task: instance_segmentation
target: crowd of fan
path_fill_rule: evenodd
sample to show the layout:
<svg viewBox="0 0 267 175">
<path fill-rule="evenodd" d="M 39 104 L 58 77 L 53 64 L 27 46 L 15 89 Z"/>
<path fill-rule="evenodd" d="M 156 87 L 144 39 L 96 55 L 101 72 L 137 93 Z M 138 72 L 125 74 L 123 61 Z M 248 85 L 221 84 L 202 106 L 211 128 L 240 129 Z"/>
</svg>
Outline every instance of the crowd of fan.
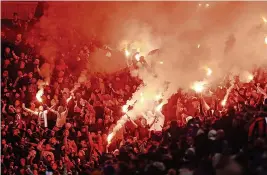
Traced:
<svg viewBox="0 0 267 175">
<path fill-rule="evenodd" d="M 38 87 L 37 82 L 44 79 L 40 74 L 40 68 L 46 61 L 39 53 L 39 45 L 25 41 L 30 34 L 30 30 L 36 21 L 31 14 L 23 24 L 18 18 L 15 13 L 11 28 L 2 28 L 1 37 L 2 54 L 1 59 L 2 76 L 1 81 L 1 170 L 2 174 L 44 174 L 48 172 L 55 174 L 84 174 L 123 175 L 128 174 L 167 175 L 189 174 L 204 175 L 227 174 L 231 175 L 252 174 L 267 174 L 267 149 L 266 139 L 267 133 L 266 116 L 266 101 L 264 95 L 267 91 L 266 81 L 267 77 L 266 72 L 259 70 L 250 83 L 241 83 L 236 80 L 236 85 L 229 97 L 226 107 L 221 106 L 218 99 L 222 99 L 227 88 L 218 88 L 211 97 L 204 99 L 180 92 L 171 97 L 168 104 L 164 106 L 163 112 L 167 118 L 161 136 L 150 132 L 142 120 L 135 121 L 136 125 L 129 121 L 121 131 L 117 133 L 109 147 L 107 141 L 107 135 L 111 132 L 117 121 L 122 115 L 122 107 L 142 82 L 138 79 L 131 76 L 129 70 L 123 71 L 108 75 L 96 74 L 88 75 L 87 79 L 77 87 L 76 84 L 81 68 L 86 59 L 90 59 L 89 53 L 95 48 L 94 41 L 80 47 L 76 46 L 68 53 L 60 53 L 57 59 L 49 85 L 45 85 L 41 103 L 36 98 Z M 40 120 L 40 114 L 44 114 L 46 110 L 44 125 Z M 76 57 L 71 62 L 66 59 L 67 55 Z M 257 86 L 262 88 L 264 92 L 258 93 Z M 206 100 L 210 106 L 209 109 L 204 107 Z M 188 121 L 183 120 L 188 116 L 194 117 Z M 67 102 L 70 96 L 74 97 Z"/>
</svg>

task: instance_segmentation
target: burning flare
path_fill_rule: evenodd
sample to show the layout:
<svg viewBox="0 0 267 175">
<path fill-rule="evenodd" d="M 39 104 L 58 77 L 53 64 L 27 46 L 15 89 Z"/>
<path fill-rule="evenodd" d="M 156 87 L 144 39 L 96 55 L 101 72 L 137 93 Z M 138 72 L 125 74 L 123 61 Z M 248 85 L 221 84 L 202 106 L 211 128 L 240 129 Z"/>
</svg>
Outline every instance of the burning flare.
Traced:
<svg viewBox="0 0 267 175">
<path fill-rule="evenodd" d="M 267 35 L 265 38 L 265 44 L 267 44 Z"/>
<path fill-rule="evenodd" d="M 130 56 L 130 53 L 126 48 L 125 52 L 125 56 L 128 57 Z"/>
<path fill-rule="evenodd" d="M 139 61 L 141 56 L 138 52 L 135 56 L 135 58 L 138 62 Z"/>
<path fill-rule="evenodd" d="M 156 107 L 156 111 L 161 112 L 162 108 L 164 104 L 163 102 L 161 103 Z"/>
<path fill-rule="evenodd" d="M 41 98 L 44 93 L 44 91 L 43 87 L 41 88 L 40 88 L 36 95 L 36 99 L 40 102 L 42 102 L 42 98 Z"/>
<path fill-rule="evenodd" d="M 114 133 L 113 132 L 109 134 L 107 138 L 108 146 L 110 144 L 113 137 L 114 137 Z"/>
<path fill-rule="evenodd" d="M 206 73 L 207 76 L 211 76 L 212 72 L 212 69 L 208 67 L 206 69 L 205 67 Z"/>
<path fill-rule="evenodd" d="M 125 114 L 128 110 L 128 107 L 129 106 L 125 105 L 122 107 L 122 110 Z"/>
<path fill-rule="evenodd" d="M 250 73 L 247 77 L 247 78 L 249 82 L 253 80 L 254 78 L 255 77 L 251 74 Z"/>
<path fill-rule="evenodd" d="M 225 106 L 227 101 L 226 99 L 223 99 L 221 103 L 222 106 Z"/>
<path fill-rule="evenodd" d="M 267 23 L 267 19 L 266 18 L 262 16 L 262 19 L 264 23 Z"/>
<path fill-rule="evenodd" d="M 224 98 L 221 103 L 222 106 L 225 106 L 227 102 L 229 95 L 231 91 L 234 87 L 234 84 L 233 84 L 227 89 L 226 96 L 225 94 Z"/>
<path fill-rule="evenodd" d="M 203 92 L 203 91 L 205 87 L 204 87 L 206 84 L 206 82 L 202 81 L 197 81 L 193 84 L 192 89 L 197 93 L 199 93 Z"/>
<path fill-rule="evenodd" d="M 159 94 L 155 96 L 155 98 L 157 101 L 161 99 L 162 98 L 161 94 Z"/>
</svg>

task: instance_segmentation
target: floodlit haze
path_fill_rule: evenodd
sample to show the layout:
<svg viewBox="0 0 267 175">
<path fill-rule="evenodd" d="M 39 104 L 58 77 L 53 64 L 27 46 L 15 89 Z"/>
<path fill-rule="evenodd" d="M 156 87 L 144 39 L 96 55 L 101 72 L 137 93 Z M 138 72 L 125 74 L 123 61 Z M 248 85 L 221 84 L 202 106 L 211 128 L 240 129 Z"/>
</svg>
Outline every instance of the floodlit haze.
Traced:
<svg viewBox="0 0 267 175">
<path fill-rule="evenodd" d="M 154 63 L 153 73 L 157 75 L 157 78 L 145 70 L 132 73 L 137 75 L 144 81 L 145 87 L 140 87 L 138 92 L 134 95 L 133 100 L 140 98 L 140 93 L 163 93 L 164 100 L 166 100 L 181 87 L 189 89 L 193 82 L 203 80 L 206 76 L 205 67 L 209 67 L 212 71 L 212 76 L 208 77 L 209 84 L 216 85 L 228 73 L 240 74 L 244 71 L 250 72 L 256 66 L 266 66 L 267 62 L 266 54 L 267 50 L 267 46 L 265 43 L 265 37 L 267 33 L 267 25 L 264 19 L 267 18 L 267 3 L 263 2 L 214 2 L 207 4 L 207 2 L 111 2 L 50 2 L 48 10 L 45 16 L 41 19 L 40 26 L 43 32 L 51 36 L 56 36 L 61 35 L 67 37 L 66 41 L 60 41 L 52 39 L 47 40 L 42 50 L 47 59 L 51 58 L 55 50 L 66 50 L 73 44 L 85 41 L 89 38 L 95 35 L 114 49 L 122 49 L 127 43 L 134 42 L 145 56 L 150 51 L 154 49 L 160 48 L 161 52 L 159 56 L 153 56 L 145 59 L 150 63 L 152 59 Z M 90 65 L 96 71 L 114 72 L 125 67 L 125 57 L 121 56 L 109 58 L 100 58 L 96 56 L 92 58 Z M 166 82 L 169 82 L 167 91 L 163 90 Z M 81 34 L 83 38 L 77 38 L 77 33 Z"/>
</svg>

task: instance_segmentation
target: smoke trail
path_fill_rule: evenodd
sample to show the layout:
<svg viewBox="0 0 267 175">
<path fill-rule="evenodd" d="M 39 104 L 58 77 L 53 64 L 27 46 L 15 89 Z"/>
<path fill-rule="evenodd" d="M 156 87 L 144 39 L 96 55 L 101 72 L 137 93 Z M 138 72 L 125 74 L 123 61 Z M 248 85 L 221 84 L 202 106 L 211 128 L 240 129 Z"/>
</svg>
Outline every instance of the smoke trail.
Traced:
<svg viewBox="0 0 267 175">
<path fill-rule="evenodd" d="M 222 106 L 225 106 L 227 102 L 228 98 L 230 94 L 230 93 L 234 87 L 234 86 L 233 82 L 232 85 L 227 89 L 226 94 L 223 99 L 221 103 Z"/>
</svg>

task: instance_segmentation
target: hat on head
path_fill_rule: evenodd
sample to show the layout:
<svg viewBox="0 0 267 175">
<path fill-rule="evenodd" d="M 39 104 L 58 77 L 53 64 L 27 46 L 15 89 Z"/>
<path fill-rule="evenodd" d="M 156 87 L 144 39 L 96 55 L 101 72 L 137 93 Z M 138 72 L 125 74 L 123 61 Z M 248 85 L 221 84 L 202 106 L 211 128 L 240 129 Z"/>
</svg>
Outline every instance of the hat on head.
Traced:
<svg viewBox="0 0 267 175">
<path fill-rule="evenodd" d="M 208 139 L 213 140 L 217 139 L 216 138 L 217 133 L 216 130 L 210 130 L 208 134 Z"/>
<path fill-rule="evenodd" d="M 198 136 L 204 134 L 204 131 L 202 129 L 198 129 L 196 136 L 197 135 Z"/>
<path fill-rule="evenodd" d="M 186 116 L 186 123 L 187 123 L 192 119 L 194 118 L 192 116 L 188 116 L 187 118 Z"/>
</svg>

